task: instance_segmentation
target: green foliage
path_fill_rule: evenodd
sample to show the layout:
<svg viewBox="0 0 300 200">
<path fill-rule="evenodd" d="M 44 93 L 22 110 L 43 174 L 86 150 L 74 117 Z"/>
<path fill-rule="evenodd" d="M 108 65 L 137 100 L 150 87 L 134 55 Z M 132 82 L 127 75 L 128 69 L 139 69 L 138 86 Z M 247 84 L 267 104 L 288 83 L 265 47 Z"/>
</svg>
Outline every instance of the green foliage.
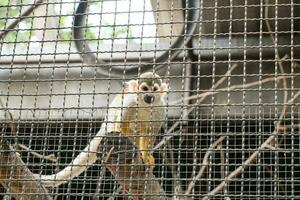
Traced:
<svg viewBox="0 0 300 200">
<path fill-rule="evenodd" d="M 98 42 L 96 40 L 97 38 L 95 34 L 92 30 L 91 28 L 87 28 L 86 31 L 86 37 L 88 40 L 92 40 L 92 42 Z"/>
<path fill-rule="evenodd" d="M 7 0 L 0 0 L 0 29 L 4 29 L 7 24 L 7 18 L 17 18 L 20 14 L 21 4 L 25 4 L 31 2 L 30 0 L 13 0 L 15 1 Z M 4 42 L 11 42 L 9 43 L 18 42 L 23 42 L 30 41 L 31 36 L 34 32 L 30 30 L 32 22 L 32 18 L 28 18 L 22 21 L 23 24 L 27 30 L 18 31 L 18 27 L 14 30 L 9 32 L 4 39 Z M 115 39 L 122 37 L 132 37 L 132 31 L 130 27 L 118 26 L 114 26 L 113 24 L 105 23 L 109 27 L 103 27 L 104 33 L 104 37 L 107 37 Z M 72 32 L 71 28 L 63 28 L 71 25 L 68 25 L 67 21 L 72 21 L 72 16 L 59 16 L 59 25 L 61 29 L 59 31 L 59 39 L 65 42 L 70 42 L 72 39 Z M 97 43 L 98 36 L 95 30 L 94 30 L 88 26 L 85 30 L 86 38 L 92 42 Z M 98 7 L 100 3 L 93 5 Z"/>
<path fill-rule="evenodd" d="M 118 26 L 114 26 L 109 24 L 105 24 L 109 26 L 105 28 L 105 37 L 109 37 L 115 39 L 122 37 L 130 37 L 128 38 L 132 37 L 132 31 L 130 27 Z"/>
<path fill-rule="evenodd" d="M 8 5 L 9 0 L 0 0 L 0 6 L 4 6 Z"/>
<path fill-rule="evenodd" d="M 21 9 L 20 3 L 21 4 L 23 4 L 27 2 L 26 0 L 18 0 L 14 1 L 14 4 L 10 3 L 13 1 L 7 0 L 0 0 L 0 29 L 4 29 L 7 24 L 7 18 L 15 18 L 19 17 Z M 30 30 L 26 30 L 18 31 L 16 27 L 16 30 L 10 31 L 6 36 L 4 39 L 4 42 L 23 42 L 28 41 L 30 40 L 31 32 Z M 30 28 L 31 22 L 32 24 L 32 20 L 33 19 L 29 18 L 22 21 L 24 22 L 21 23 L 25 23 L 26 27 Z"/>
<path fill-rule="evenodd" d="M 66 23 L 66 16 L 60 16 L 59 19 L 59 24 L 60 26 L 64 26 Z"/>
<path fill-rule="evenodd" d="M 60 29 L 59 32 L 59 39 L 63 41 L 64 42 L 70 42 L 72 38 L 72 35 L 71 30 L 62 28 L 62 27 L 66 26 L 66 21 L 67 17 L 65 16 L 60 16 L 59 19 L 59 27 L 63 29 Z"/>
<path fill-rule="evenodd" d="M 5 24 L 4 20 L 0 20 L 0 28 L 3 29 Z"/>
<path fill-rule="evenodd" d="M 11 31 L 5 36 L 5 40 L 3 41 L 8 42 L 16 42 L 17 34 L 15 31 Z"/>
<path fill-rule="evenodd" d="M 62 29 L 59 31 L 59 39 L 63 41 L 63 42 L 67 42 L 72 40 L 72 34 L 70 30 L 66 30 Z"/>
<path fill-rule="evenodd" d="M 70 29 L 61 29 L 60 31 L 59 29 L 59 34 L 60 40 L 62 40 L 64 42 L 70 42 L 72 39 L 72 33 Z M 91 41 L 96 42 L 97 37 L 96 36 L 94 32 L 93 32 L 91 28 L 87 28 L 86 31 L 86 38 L 89 40 L 93 40 Z M 65 27 L 66 25 L 67 17 L 65 16 L 60 16 L 59 19 L 59 23 L 60 27 Z"/>
</svg>

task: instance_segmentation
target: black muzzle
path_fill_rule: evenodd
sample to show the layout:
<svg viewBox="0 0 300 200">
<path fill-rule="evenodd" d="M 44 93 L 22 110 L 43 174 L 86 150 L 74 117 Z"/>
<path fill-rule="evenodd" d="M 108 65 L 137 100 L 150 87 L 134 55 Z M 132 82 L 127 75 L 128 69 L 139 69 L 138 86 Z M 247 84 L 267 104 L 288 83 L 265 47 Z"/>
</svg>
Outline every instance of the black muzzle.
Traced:
<svg viewBox="0 0 300 200">
<path fill-rule="evenodd" d="M 150 94 L 145 94 L 144 97 L 144 101 L 149 104 L 153 103 L 155 99 L 154 95 Z"/>
</svg>

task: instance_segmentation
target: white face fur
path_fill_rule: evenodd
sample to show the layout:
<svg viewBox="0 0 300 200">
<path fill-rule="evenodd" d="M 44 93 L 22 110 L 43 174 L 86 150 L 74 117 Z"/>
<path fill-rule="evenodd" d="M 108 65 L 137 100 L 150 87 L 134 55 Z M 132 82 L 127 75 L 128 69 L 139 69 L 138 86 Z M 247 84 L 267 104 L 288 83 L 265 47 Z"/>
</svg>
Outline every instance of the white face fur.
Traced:
<svg viewBox="0 0 300 200">
<path fill-rule="evenodd" d="M 162 83 L 160 86 L 158 83 L 156 83 L 152 86 L 150 86 L 145 82 L 140 83 L 136 80 L 129 80 L 131 81 L 127 82 L 128 88 L 128 93 L 135 93 L 139 96 L 137 96 L 139 103 L 146 106 L 153 105 L 157 105 L 162 103 L 163 99 L 163 98 L 168 90 L 168 86 L 166 83 Z"/>
</svg>

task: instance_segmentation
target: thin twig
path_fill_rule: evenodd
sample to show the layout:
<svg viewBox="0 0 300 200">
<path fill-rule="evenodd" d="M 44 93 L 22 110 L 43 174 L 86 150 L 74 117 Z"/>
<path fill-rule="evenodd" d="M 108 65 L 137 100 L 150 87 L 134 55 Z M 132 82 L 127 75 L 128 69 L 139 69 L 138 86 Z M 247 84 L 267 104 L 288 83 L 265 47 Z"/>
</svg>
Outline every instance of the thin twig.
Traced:
<svg viewBox="0 0 300 200">
<path fill-rule="evenodd" d="M 264 165 L 264 167 L 268 173 L 269 172 L 272 176 L 272 168 L 267 165 Z M 279 189 L 284 192 L 285 191 L 286 191 L 283 186 L 283 185 L 279 183 Z"/>
<path fill-rule="evenodd" d="M 260 81 L 256 81 L 245 84 L 234 85 L 230 87 L 226 87 L 218 89 L 217 89 L 214 91 L 209 91 L 201 94 L 195 95 L 191 95 L 193 96 L 188 97 L 188 100 L 198 99 L 201 98 L 201 102 L 200 100 L 201 103 L 204 99 L 205 98 L 214 94 L 218 94 L 218 93 L 226 91 L 226 92 L 230 92 L 230 91 L 238 89 L 242 89 L 252 87 L 257 85 L 266 83 L 272 81 L 280 80 L 290 78 L 292 78 L 292 76 L 288 75 L 284 75 L 283 77 L 282 75 L 277 77 L 272 77 L 266 78 Z M 178 101 L 175 101 L 171 103 L 175 103 Z"/>
<path fill-rule="evenodd" d="M 99 193 L 102 181 L 103 178 L 101 178 L 105 175 L 106 169 L 105 165 L 108 161 L 108 160 L 110 157 L 114 149 L 114 147 L 111 147 L 111 148 L 105 158 L 103 162 L 102 161 L 102 166 L 99 176 L 99 178 L 95 193 L 94 192 L 93 199 L 96 200 L 94 199 L 99 199 L 99 197 L 97 193 Z"/>
<path fill-rule="evenodd" d="M 221 164 L 220 168 L 221 180 L 224 180 L 225 176 L 225 157 L 222 144 L 223 143 L 219 144 L 217 148 L 220 152 L 220 164 Z M 226 196 L 227 194 L 227 190 L 228 192 L 227 187 L 226 189 L 225 186 L 223 191 Z"/>
<path fill-rule="evenodd" d="M 120 193 L 123 189 L 122 186 L 120 186 L 117 188 L 118 189 L 114 191 L 112 195 L 113 196 L 111 196 L 106 200 L 114 200 L 116 195 Z"/>
<path fill-rule="evenodd" d="M 295 128 L 299 129 L 300 128 L 300 124 L 295 124 L 291 125 L 282 125 L 277 128 L 279 129 L 277 130 L 284 131 L 294 128 L 295 130 Z"/>
<path fill-rule="evenodd" d="M 204 197 L 203 196 L 202 200 L 207 200 L 209 196 L 212 196 L 216 194 L 222 190 L 226 184 L 227 182 L 227 184 L 244 171 L 249 165 L 249 164 L 253 163 L 258 155 L 259 155 L 260 151 L 266 148 L 270 148 L 274 146 L 270 145 L 275 141 L 277 134 L 277 132 L 284 117 L 286 112 L 287 106 L 288 105 L 293 103 L 296 98 L 300 95 L 300 91 L 299 91 L 294 95 L 295 96 L 288 101 L 287 100 L 288 96 L 287 91 L 287 86 L 286 79 L 283 79 L 284 94 L 284 104 L 283 102 L 284 107 L 283 107 L 278 121 L 277 121 L 275 129 L 269 137 L 246 161 L 239 167 L 235 170 L 228 176 L 227 175 L 226 180 L 222 181 L 218 186 Z M 281 73 L 284 73 L 284 70 L 281 61 L 279 63 Z M 271 36 L 274 44 L 276 42 L 271 33 Z M 287 58 L 286 54 L 281 60 L 285 59 Z M 269 30 L 270 32 L 270 24 L 267 23 Z M 278 81 L 278 77 L 274 77 L 277 79 Z M 279 57 L 278 53 L 277 56 Z"/>
<path fill-rule="evenodd" d="M 167 167 L 168 165 L 171 171 L 171 174 L 173 179 L 176 180 L 176 173 L 174 157 L 174 153 L 172 150 L 168 152 L 169 156 L 169 159 L 167 156 L 165 159 L 167 162 Z M 172 184 L 172 190 L 174 194 L 176 191 L 177 190 L 181 192 L 182 191 L 182 187 L 179 181 L 179 184 L 178 181 L 175 181 L 177 185 L 177 186 L 174 184 Z M 167 145 L 166 143 L 167 149 L 172 149 L 172 147 L 170 141 L 168 141 Z"/>
<path fill-rule="evenodd" d="M 32 150 L 28 147 L 22 144 L 17 143 L 17 132 L 12 113 L 8 110 L 5 110 L 5 111 L 4 115 L 6 120 L 9 122 L 11 131 L 11 135 L 14 136 L 15 142 L 16 143 L 15 145 L 22 149 L 26 150 L 27 151 L 31 154 L 41 159 L 45 159 L 53 162 L 57 162 L 58 161 L 54 154 L 51 154 L 47 156 L 44 156 Z M 4 105 L 1 99 L 0 100 L 0 105 L 3 109 L 4 107 Z"/>
<path fill-rule="evenodd" d="M 217 81 L 217 83 L 212 86 L 209 90 L 210 91 L 200 94 L 194 95 L 195 99 L 198 99 L 196 103 L 191 105 L 196 105 L 201 103 L 204 99 L 210 95 L 215 94 L 210 92 L 211 91 L 212 91 L 224 82 L 228 76 L 228 75 L 239 65 L 235 64 L 231 66 L 230 66 L 228 70 L 221 79 Z M 166 135 L 170 134 L 172 135 L 166 136 L 164 137 L 162 141 L 157 144 L 154 148 L 154 150 L 158 149 L 174 136 L 178 134 L 178 133 L 173 132 L 177 126 L 179 126 L 181 122 L 181 120 L 179 120 L 166 132 Z M 189 109 L 183 114 L 182 119 L 184 119 L 196 108 L 192 107 Z M 189 96 L 186 100 L 192 100 Z M 175 102 L 171 102 L 172 104 L 177 103 Z M 206 94 L 208 95 L 203 95 Z"/>
<path fill-rule="evenodd" d="M 23 12 L 20 16 L 7 26 L 7 28 L 0 32 L 0 39 L 3 39 L 9 31 L 13 30 L 18 24 L 20 22 L 25 19 L 26 19 L 25 17 L 31 14 L 35 8 L 36 8 L 41 5 L 42 5 L 43 0 L 37 0 L 36 2 Z"/>
<path fill-rule="evenodd" d="M 17 143 L 17 132 L 16 127 L 14 123 L 13 115 L 12 114 L 9 110 L 5 109 L 4 114 L 5 120 L 9 123 L 10 129 L 10 134 L 13 138 L 15 143 Z M 1 98 L 0 99 L 0 106 L 3 108 L 5 108 Z"/>
<path fill-rule="evenodd" d="M 271 38 L 274 46 L 276 45 L 276 43 L 274 35 L 272 33 L 271 27 L 270 23 L 268 19 L 268 15 L 269 7 L 267 6 L 265 8 L 265 16 L 267 28 Z M 287 90 L 287 84 L 286 80 L 283 80 L 283 85 L 285 90 L 284 95 L 284 103 L 287 102 L 288 95 Z M 284 116 L 286 111 L 287 105 L 286 107 L 285 103 L 281 113 L 280 118 L 280 119 L 277 124 L 276 129 L 280 126 L 281 120 Z M 285 73 L 284 72 L 283 66 L 281 60 L 285 59 L 289 56 L 287 55 L 286 55 L 278 62 L 280 69 L 281 73 Z M 276 52 L 277 54 L 275 55 L 279 58 L 280 57 L 278 53 L 278 52 Z M 266 4 L 268 5 L 269 1 L 267 0 L 266 0 Z"/>
<path fill-rule="evenodd" d="M 190 182 L 187 189 L 185 193 L 185 195 L 189 195 L 194 187 L 196 182 L 200 180 L 203 175 L 208 164 L 208 160 L 210 155 L 213 151 L 225 138 L 225 136 L 222 136 L 212 144 L 210 146 L 206 152 L 203 159 L 202 164 L 202 166 L 198 172 L 198 173 L 194 179 Z"/>
<path fill-rule="evenodd" d="M 299 68 L 300 68 L 300 64 L 298 62 L 294 61 L 295 66 Z"/>
<path fill-rule="evenodd" d="M 209 196 L 211 196 L 215 195 L 222 190 L 226 182 L 227 184 L 232 181 L 233 181 L 233 179 L 239 175 L 252 163 L 253 163 L 261 151 L 267 147 L 268 145 L 272 143 L 277 135 L 277 127 L 272 133 L 258 149 L 252 154 L 250 156 L 242 165 L 237 168 L 226 177 L 224 181 L 223 181 L 215 188 L 204 197 L 203 196 L 202 200 L 207 200 Z M 285 105 L 289 105 L 293 103 L 295 99 L 297 99 L 300 95 L 300 91 L 298 91 L 294 96 L 294 97 L 289 100 Z M 278 125 L 280 121 L 281 122 L 285 112 L 285 108 L 283 108 L 283 109 L 278 122 L 277 123 Z"/>
<path fill-rule="evenodd" d="M 274 47 L 276 47 L 276 42 L 275 37 L 272 33 L 272 30 L 270 22 L 268 17 L 269 13 L 269 8 L 267 5 L 265 8 L 265 16 L 267 29 L 270 34 L 271 39 L 273 43 Z M 287 90 L 287 83 L 285 79 L 283 82 L 284 89 L 285 87 L 284 98 L 284 102 L 286 102 L 288 97 Z M 281 61 L 282 59 L 279 60 L 278 64 L 280 68 L 281 73 L 284 73 L 284 69 Z M 280 142 L 279 143 L 279 144 L 283 142 L 285 138 L 284 135 L 285 135 L 285 131 L 284 134 L 283 134 Z M 276 55 L 278 59 L 280 57 L 277 51 L 276 50 Z M 280 122 L 278 123 L 276 128 L 278 128 L 279 127 L 281 122 Z M 288 56 L 286 53 L 285 56 L 282 58 L 288 58 Z M 266 0 L 266 4 L 269 4 L 269 0 Z M 277 144 L 275 145 L 278 145 L 278 141 Z M 285 107 L 284 109 L 286 109 Z"/>
<path fill-rule="evenodd" d="M 47 189 L 37 180 L 35 178 L 34 174 L 29 170 L 27 166 L 22 160 L 19 154 L 14 148 L 6 139 L 0 138 L 0 184 L 16 199 L 32 200 L 33 199 L 48 200 L 52 200 L 52 198 L 49 194 Z M 11 131 L 15 131 L 12 114 L 6 110 L 5 113 L 5 118 L 11 122 Z M 0 107 L 4 108 L 4 107 L 2 102 L 0 98 Z M 15 132 L 10 134 L 13 135 L 17 133 Z M 3 135 L 5 133 L 0 133 Z"/>
<path fill-rule="evenodd" d="M 277 148 L 272 145 L 268 144 L 266 144 L 263 146 L 267 149 L 273 150 L 273 151 L 277 152 L 281 152 L 290 153 L 290 151 L 280 148 Z"/>
<path fill-rule="evenodd" d="M 27 151 L 31 154 L 37 157 L 38 158 L 47 160 L 57 163 L 58 161 L 55 155 L 53 154 L 52 154 L 45 156 L 38 153 L 34 151 L 28 147 L 22 144 L 17 143 L 19 144 L 17 144 L 18 147 Z"/>
<path fill-rule="evenodd" d="M 231 66 L 228 70 L 223 76 L 220 80 L 216 81 L 218 82 L 212 86 L 207 92 L 200 94 L 194 95 L 184 98 L 185 101 L 197 99 L 200 99 L 200 102 L 204 101 L 203 100 L 199 98 L 205 98 L 205 95 L 202 95 L 208 92 L 210 92 L 215 91 L 217 87 L 221 85 L 229 76 L 234 69 L 239 65 L 235 64 Z M 183 100 L 181 99 L 179 100 L 178 100 L 170 102 L 170 104 L 177 104 L 182 102 Z"/>
<path fill-rule="evenodd" d="M 34 175 L 28 168 L 14 148 L 8 142 L 1 138 L 0 143 L 0 184 L 16 199 L 31 200 L 35 199 L 44 200 L 52 200 L 52 198 L 49 194 L 47 189 L 37 180 L 35 179 Z"/>
<path fill-rule="evenodd" d="M 267 29 L 270 34 L 270 36 L 272 40 L 274 46 L 276 46 L 276 42 L 275 37 L 272 33 L 272 31 L 270 23 L 268 16 L 269 11 L 269 7 L 267 6 L 265 8 L 265 16 Z M 288 92 L 287 82 L 285 78 L 283 81 L 284 94 L 284 98 L 283 99 L 284 103 L 287 102 L 288 98 Z M 288 54 L 285 54 L 284 57 L 281 58 L 278 63 L 280 71 L 283 75 L 285 73 L 284 68 L 282 62 L 282 60 L 284 60 L 288 58 L 289 57 Z M 283 142 L 285 142 L 285 136 L 286 132 L 284 130 L 284 134 L 282 134 L 282 137 L 280 141 L 275 141 L 275 149 L 278 149 L 278 143 L 279 145 Z M 282 115 L 286 115 L 285 114 L 287 108 L 285 104 L 282 110 Z M 281 123 L 281 121 L 278 122 L 276 128 L 278 129 Z M 279 56 L 278 51 L 276 51 L 276 54 L 277 58 L 280 58 L 280 54 Z M 267 5 L 270 1 L 266 0 Z"/>
<path fill-rule="evenodd" d="M 222 88 L 218 89 L 213 92 L 206 92 L 199 95 L 192 96 L 189 98 L 194 98 L 196 99 L 201 97 L 202 99 L 201 98 L 202 101 L 198 101 L 197 103 L 190 105 L 192 107 L 185 113 L 188 114 L 189 114 L 195 109 L 196 105 L 202 102 L 205 98 L 214 94 L 221 93 L 219 92 L 225 91 L 229 92 L 232 90 L 236 89 L 240 89 L 252 87 L 258 85 L 276 80 L 280 80 L 290 78 L 293 76 L 284 76 L 272 77 L 264 79 L 261 81 L 255 81 L 247 84 L 235 85 L 232 86 L 228 88 Z M 166 135 L 154 148 L 154 150 L 156 150 L 160 148 L 162 146 L 169 140 L 173 137 L 179 134 L 177 133 L 173 133 L 173 132 L 180 123 L 180 120 L 179 120 L 164 134 Z"/>
</svg>

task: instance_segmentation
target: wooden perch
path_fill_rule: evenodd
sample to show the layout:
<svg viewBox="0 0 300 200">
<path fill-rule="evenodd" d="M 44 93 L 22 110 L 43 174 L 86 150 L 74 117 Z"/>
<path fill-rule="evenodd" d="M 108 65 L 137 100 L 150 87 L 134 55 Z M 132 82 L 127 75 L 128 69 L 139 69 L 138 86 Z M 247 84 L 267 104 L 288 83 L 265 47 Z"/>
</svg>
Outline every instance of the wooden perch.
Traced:
<svg viewBox="0 0 300 200">
<path fill-rule="evenodd" d="M 32 200 L 36 199 L 37 200 L 52 200 L 48 192 L 35 178 L 31 171 L 27 167 L 18 154 L 7 141 L 1 139 L 0 142 L 0 183 L 5 187 L 9 194 L 11 194 L 15 199 Z"/>
<path fill-rule="evenodd" d="M 118 182 L 131 197 L 135 200 L 145 199 L 146 200 L 167 200 L 165 193 L 162 189 L 158 181 L 153 174 L 150 173 L 148 168 L 143 162 L 140 158 L 140 154 L 139 150 L 135 147 L 127 137 L 123 136 L 116 132 L 107 134 L 109 136 L 104 137 L 98 150 L 98 152 L 103 153 L 103 149 L 106 154 L 110 153 L 108 151 L 112 149 L 106 163 L 106 166 L 110 171 Z M 99 158 L 102 155 L 98 155 Z"/>
</svg>

